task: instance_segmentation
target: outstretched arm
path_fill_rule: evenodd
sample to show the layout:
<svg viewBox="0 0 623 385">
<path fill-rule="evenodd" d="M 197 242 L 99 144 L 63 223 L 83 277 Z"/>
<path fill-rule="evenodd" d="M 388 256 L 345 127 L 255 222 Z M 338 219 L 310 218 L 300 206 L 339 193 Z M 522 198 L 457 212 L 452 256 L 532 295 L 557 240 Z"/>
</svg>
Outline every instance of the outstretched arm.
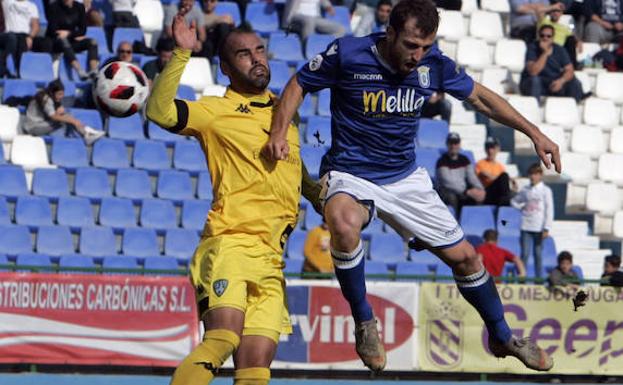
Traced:
<svg viewBox="0 0 623 385">
<path fill-rule="evenodd" d="M 289 152 L 289 147 L 287 141 L 287 133 L 289 125 L 303 100 L 304 94 L 303 89 L 297 79 L 297 75 L 293 75 L 283 92 L 278 105 L 272 119 L 270 139 L 263 149 L 265 155 L 268 159 L 277 160 L 285 160 Z"/>
<path fill-rule="evenodd" d="M 501 97 L 492 91 L 478 83 L 474 83 L 474 87 L 472 93 L 467 99 L 474 107 L 478 111 L 502 124 L 512 128 L 521 132 L 528 136 L 534 144 L 536 152 L 547 168 L 550 169 L 553 162 L 556 172 L 561 173 L 561 166 L 560 155 L 558 146 L 545 135 L 533 124 L 526 119 L 505 100 Z"/>
</svg>

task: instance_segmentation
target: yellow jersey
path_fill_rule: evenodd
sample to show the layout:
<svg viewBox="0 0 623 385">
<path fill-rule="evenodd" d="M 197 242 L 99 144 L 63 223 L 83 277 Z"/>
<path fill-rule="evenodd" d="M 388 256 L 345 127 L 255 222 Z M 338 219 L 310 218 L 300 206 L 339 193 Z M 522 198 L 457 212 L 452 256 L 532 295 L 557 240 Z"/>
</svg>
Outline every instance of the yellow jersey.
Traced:
<svg viewBox="0 0 623 385">
<path fill-rule="evenodd" d="M 176 48 L 171 60 L 155 81 L 147 106 L 147 116 L 156 123 L 175 133 L 194 136 L 198 140 L 204 151 L 211 177 L 214 199 L 203 234 L 204 238 L 231 234 L 255 237 L 281 255 L 285 241 L 297 222 L 301 188 L 302 168 L 298 130 L 295 124 L 290 125 L 287 139 L 291 150 L 286 160 L 277 162 L 268 161 L 261 154 L 261 149 L 269 138 L 275 95 L 267 91 L 260 95 L 245 95 L 228 88 L 223 97 L 205 97 L 195 102 L 174 99 L 179 80 L 190 55 L 190 51 Z"/>
</svg>

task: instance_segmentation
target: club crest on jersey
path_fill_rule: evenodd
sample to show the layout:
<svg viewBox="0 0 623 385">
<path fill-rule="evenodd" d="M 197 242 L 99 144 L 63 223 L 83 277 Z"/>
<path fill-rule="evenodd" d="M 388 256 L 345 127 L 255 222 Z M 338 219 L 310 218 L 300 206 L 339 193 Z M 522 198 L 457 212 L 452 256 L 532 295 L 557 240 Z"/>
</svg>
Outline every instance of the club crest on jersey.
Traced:
<svg viewBox="0 0 623 385">
<path fill-rule="evenodd" d="M 309 67 L 310 71 L 316 71 L 320 68 L 323 61 L 323 58 L 321 54 L 317 54 L 309 63 Z"/>
<path fill-rule="evenodd" d="M 216 280 L 213 284 L 213 289 L 216 295 L 219 297 L 223 294 L 226 289 L 228 285 L 228 280 L 226 279 L 218 279 L 220 280 Z"/>
<path fill-rule="evenodd" d="M 430 85 L 430 75 L 429 77 L 430 68 L 427 66 L 421 66 L 417 68 L 418 75 L 419 85 L 424 88 L 428 88 Z"/>
</svg>

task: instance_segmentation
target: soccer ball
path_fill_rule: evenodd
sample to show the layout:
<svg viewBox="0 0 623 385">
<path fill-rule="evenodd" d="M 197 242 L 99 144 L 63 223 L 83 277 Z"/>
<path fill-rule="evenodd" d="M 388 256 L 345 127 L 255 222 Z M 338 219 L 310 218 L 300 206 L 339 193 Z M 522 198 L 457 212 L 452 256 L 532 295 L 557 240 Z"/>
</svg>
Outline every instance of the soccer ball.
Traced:
<svg viewBox="0 0 623 385">
<path fill-rule="evenodd" d="M 110 115 L 118 117 L 127 117 L 137 112 L 144 105 L 149 93 L 149 89 L 146 76 L 141 69 L 133 64 L 119 61 L 115 61 L 107 65 L 100 70 L 93 84 L 93 94 L 96 104 L 100 110 Z"/>
</svg>

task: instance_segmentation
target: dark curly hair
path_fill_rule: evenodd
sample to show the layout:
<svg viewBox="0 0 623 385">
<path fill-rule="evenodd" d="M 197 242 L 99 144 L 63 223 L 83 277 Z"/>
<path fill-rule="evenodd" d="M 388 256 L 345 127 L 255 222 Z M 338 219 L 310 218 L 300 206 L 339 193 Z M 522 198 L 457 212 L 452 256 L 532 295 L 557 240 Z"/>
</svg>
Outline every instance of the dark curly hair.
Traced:
<svg viewBox="0 0 623 385">
<path fill-rule="evenodd" d="M 437 31 L 439 23 L 439 15 L 435 5 L 431 0 L 402 0 L 393 7 L 390 17 L 389 24 L 396 33 L 397 34 L 404 30 L 406 22 L 410 19 L 415 18 L 417 23 L 417 27 L 424 36 L 429 36 Z"/>
</svg>

